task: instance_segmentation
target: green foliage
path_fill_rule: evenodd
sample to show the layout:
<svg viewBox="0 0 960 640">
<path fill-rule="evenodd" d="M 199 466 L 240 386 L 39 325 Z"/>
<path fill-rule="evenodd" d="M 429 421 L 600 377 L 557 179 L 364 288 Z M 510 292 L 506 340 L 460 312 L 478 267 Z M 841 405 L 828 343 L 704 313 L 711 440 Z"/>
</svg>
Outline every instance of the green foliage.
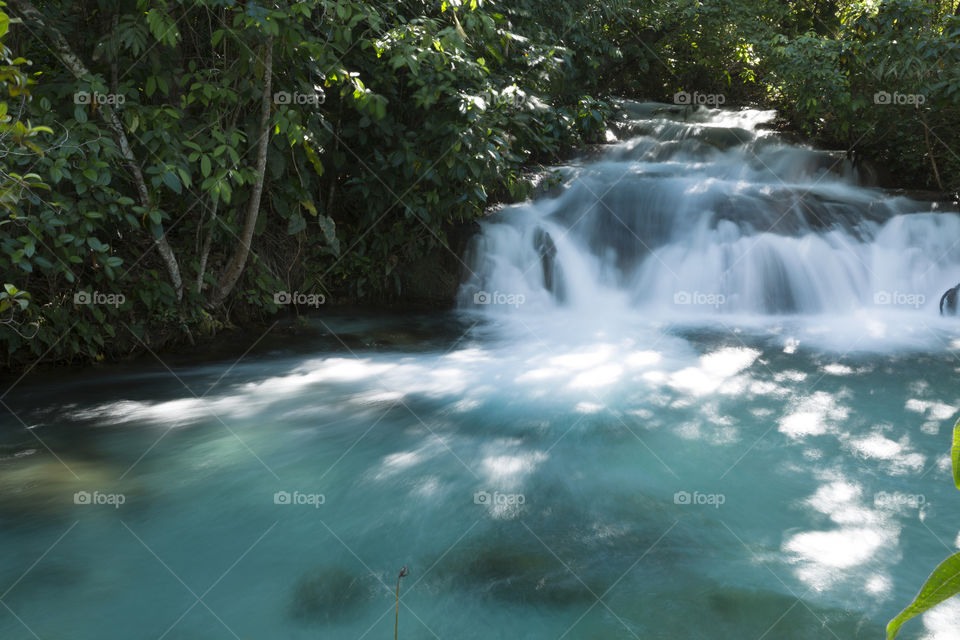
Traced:
<svg viewBox="0 0 960 640">
<path fill-rule="evenodd" d="M 14 75 L 7 85 L 10 97 L 41 80 L 21 103 L 22 117 L 37 123 L 14 138 L 33 154 L 7 154 L 3 170 L 15 180 L 0 190 L 0 205 L 6 207 L 0 273 L 32 297 L 24 318 L 41 327 L 33 340 L 3 334 L 8 367 L 42 356 L 50 360 L 97 358 L 180 337 L 180 326 L 222 326 L 225 310 L 210 308 L 211 294 L 240 237 L 255 182 L 265 42 L 272 35 L 273 72 L 268 152 L 261 209 L 244 275 L 225 305 L 234 318 L 276 312 L 275 291 L 323 292 L 329 299 L 380 299 L 403 295 L 399 269 L 430 251 L 444 248 L 450 227 L 480 216 L 494 201 L 527 197 L 532 187 L 524 177 L 528 165 L 547 162 L 584 143 L 602 141 L 611 109 L 603 99 L 605 79 L 621 58 L 619 43 L 632 37 L 617 12 L 629 4 L 579 0 L 559 8 L 540 2 L 412 2 L 315 0 L 264 5 L 205 0 L 178 3 L 144 0 L 123 4 L 94 0 L 83 2 L 44 2 L 39 10 L 59 29 L 89 73 L 79 79 L 34 31 L 18 40 L 36 64 L 34 77 Z M 108 116 L 115 112 L 143 175 L 146 193 L 140 193 Z M 186 286 L 181 302 L 153 240 L 167 238 Z M 77 294 L 125 297 L 122 305 L 74 304 Z"/>
<path fill-rule="evenodd" d="M 927 611 L 938 604 L 960 592 L 960 552 L 951 556 L 939 565 L 929 577 L 912 603 L 903 611 L 887 624 L 887 640 L 892 640 L 897 636 L 902 625 L 908 620 Z"/>
<path fill-rule="evenodd" d="M 955 485 L 960 490 L 960 421 L 955 426 L 953 434 L 953 441 L 951 449 L 952 468 Z"/>
<path fill-rule="evenodd" d="M 452 228 L 480 217 L 495 202 L 527 198 L 532 188 L 525 175 L 582 145 L 604 141 L 611 110 L 607 95 L 667 100 L 678 90 L 725 93 L 727 105 L 754 103 L 777 107 L 800 130 L 827 144 L 860 149 L 917 186 L 937 186 L 934 164 L 945 188 L 960 188 L 960 133 L 954 125 L 960 116 L 960 21 L 949 8 L 908 1 L 819 3 L 712 0 L 575 0 L 559 3 L 536 0 L 313 0 L 264 4 L 211 0 L 134 0 L 127 2 L 50 0 L 40 4 L 40 13 L 59 30 L 87 71 L 79 77 L 52 51 L 50 34 L 0 20 L 0 43 L 15 34 L 17 47 L 34 65 L 2 48 L 0 136 L 13 141 L 0 152 L 0 275 L 32 297 L 16 317 L 39 328 L 32 341 L 7 331 L 0 336 L 10 368 L 43 356 L 50 360 L 89 359 L 182 338 L 184 327 L 200 330 L 276 312 L 275 291 L 322 293 L 330 300 L 384 300 L 403 296 L 402 270 L 426 254 L 445 251 Z M 266 47 L 271 46 L 273 71 L 263 195 L 243 276 L 222 306 L 211 306 L 221 275 L 240 242 L 259 175 L 257 160 Z M 73 304 L 80 291 L 125 296 L 124 306 Z M 874 93 L 923 94 L 923 105 L 874 104 Z M 158 247 L 166 241 L 184 283 L 181 297 L 167 258 Z M 129 157 L 109 116 L 114 113 L 130 146 Z M 130 166 L 143 173 L 143 191 Z"/>
<path fill-rule="evenodd" d="M 919 615 L 960 592 L 960 553 L 952 555 L 935 568 L 911 604 L 887 624 L 887 640 L 893 640 L 898 634 L 900 629 L 905 622 Z M 954 426 L 952 453 L 953 474 L 956 486 L 960 490 L 960 419 Z"/>
<path fill-rule="evenodd" d="M 956 192 L 960 187 L 960 160 L 952 150 L 960 141 L 955 124 L 960 116 L 960 17 L 949 11 L 939 13 L 933 5 L 912 0 L 893 0 L 881 3 L 840 2 L 833 13 L 813 15 L 822 30 L 792 33 L 782 32 L 757 47 L 762 60 L 756 73 L 773 103 L 798 128 L 828 144 L 856 150 L 889 168 L 891 174 L 912 185 Z"/>
</svg>

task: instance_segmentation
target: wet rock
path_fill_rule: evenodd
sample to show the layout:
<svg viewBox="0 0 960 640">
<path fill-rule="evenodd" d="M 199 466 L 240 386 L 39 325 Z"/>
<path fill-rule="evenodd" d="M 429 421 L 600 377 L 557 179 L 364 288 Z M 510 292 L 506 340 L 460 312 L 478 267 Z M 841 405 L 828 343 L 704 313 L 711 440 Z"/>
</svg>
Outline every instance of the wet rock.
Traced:
<svg viewBox="0 0 960 640">
<path fill-rule="evenodd" d="M 695 138 L 718 149 L 725 150 L 752 141 L 754 137 L 753 132 L 739 127 L 698 127 L 691 135 Z"/>
<path fill-rule="evenodd" d="M 960 290 L 960 284 L 958 284 L 952 288 L 947 290 L 942 296 L 939 302 L 940 315 L 946 315 L 953 316 L 957 314 L 957 302 L 958 290 Z"/>
<path fill-rule="evenodd" d="M 640 119 L 646 119 L 668 115 L 678 117 L 682 116 L 690 110 L 689 106 L 665 103 L 651 102 L 640 102 L 625 99 L 615 101 L 616 106 L 620 109 L 624 117 Z"/>
<path fill-rule="evenodd" d="M 562 302 L 566 298 L 562 271 L 556 260 L 557 248 L 550 234 L 539 227 L 535 232 L 533 240 L 534 248 L 540 256 L 545 288 L 553 294 L 558 301 Z"/>
</svg>

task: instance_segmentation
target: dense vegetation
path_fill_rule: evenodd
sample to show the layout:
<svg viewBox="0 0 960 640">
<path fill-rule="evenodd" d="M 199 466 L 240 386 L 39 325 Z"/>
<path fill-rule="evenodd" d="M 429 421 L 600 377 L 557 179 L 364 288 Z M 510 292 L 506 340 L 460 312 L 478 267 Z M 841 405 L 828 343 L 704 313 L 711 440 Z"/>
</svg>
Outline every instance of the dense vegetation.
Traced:
<svg viewBox="0 0 960 640">
<path fill-rule="evenodd" d="M 0 19 L 0 134 L 3 138 L 0 181 L 0 338 L 6 367 L 21 368 L 35 361 L 93 360 L 209 333 L 228 323 L 265 317 L 290 303 L 397 300 L 408 294 L 412 279 L 438 276 L 410 267 L 432 253 L 446 255 L 453 229 L 481 215 L 494 202 L 527 196 L 530 171 L 584 144 L 602 141 L 614 111 L 610 95 L 671 101 L 675 92 L 724 95 L 726 105 L 762 104 L 778 108 L 791 128 L 829 146 L 861 152 L 910 186 L 955 191 L 960 187 L 960 6 L 952 1 L 831 2 L 575 0 L 561 3 L 521 0 L 235 2 L 231 0 L 9 0 Z"/>
</svg>

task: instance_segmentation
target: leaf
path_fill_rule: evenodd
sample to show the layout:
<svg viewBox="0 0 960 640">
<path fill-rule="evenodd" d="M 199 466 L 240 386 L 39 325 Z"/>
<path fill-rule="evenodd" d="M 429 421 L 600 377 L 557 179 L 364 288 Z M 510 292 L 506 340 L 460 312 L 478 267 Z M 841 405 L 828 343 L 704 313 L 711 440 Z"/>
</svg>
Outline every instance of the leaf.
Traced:
<svg viewBox="0 0 960 640">
<path fill-rule="evenodd" d="M 304 218 L 299 213 L 295 213 L 290 219 L 288 226 L 287 233 L 291 235 L 295 234 L 305 228 L 306 222 Z"/>
<path fill-rule="evenodd" d="M 949 557 L 936 568 L 931 574 L 912 603 L 897 616 L 890 621 L 887 626 L 887 640 L 894 640 L 903 624 L 910 619 L 923 613 L 938 604 L 960 592 L 960 552 Z"/>
<path fill-rule="evenodd" d="M 320 215 L 318 217 L 318 221 L 326 241 L 335 255 L 339 255 L 340 251 L 339 242 L 336 233 L 334 221 L 329 216 Z"/>
<path fill-rule="evenodd" d="M 208 177 L 211 171 L 211 162 L 209 156 L 205 155 L 201 159 L 201 171 L 204 177 Z"/>
<path fill-rule="evenodd" d="M 181 194 L 182 188 L 180 180 L 174 172 L 167 171 L 162 174 L 162 181 L 173 191 L 178 194 Z"/>
<path fill-rule="evenodd" d="M 951 451 L 953 474 L 955 485 L 960 490 L 960 418 L 955 425 L 953 435 L 953 442 Z"/>
</svg>

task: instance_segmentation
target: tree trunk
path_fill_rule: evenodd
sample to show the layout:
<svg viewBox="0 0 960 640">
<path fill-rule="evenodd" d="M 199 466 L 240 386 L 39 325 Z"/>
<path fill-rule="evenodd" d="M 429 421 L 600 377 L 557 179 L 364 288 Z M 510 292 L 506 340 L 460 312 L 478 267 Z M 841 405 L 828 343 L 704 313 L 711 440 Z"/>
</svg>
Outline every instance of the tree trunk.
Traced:
<svg viewBox="0 0 960 640">
<path fill-rule="evenodd" d="M 91 73 L 74 52 L 62 34 L 54 27 L 46 23 L 42 15 L 28 0 L 9 0 L 9 4 L 21 14 L 27 24 L 34 24 L 48 35 L 59 58 L 76 78 L 83 79 Z M 125 165 L 132 175 L 141 205 L 146 208 L 153 208 L 141 169 L 134 156 L 123 127 L 113 109 L 108 105 L 100 104 L 97 110 L 112 133 L 123 157 Z M 177 260 L 162 228 L 160 236 L 154 238 L 154 242 L 164 262 L 178 301 L 182 299 L 183 285 Z"/>
<path fill-rule="evenodd" d="M 240 244 L 221 274 L 217 287 L 210 301 L 211 306 L 220 306 L 231 292 L 243 271 L 250 249 L 258 217 L 265 174 L 268 148 L 270 137 L 270 116 L 272 95 L 271 91 L 273 46 L 273 36 L 268 36 L 266 44 L 266 52 L 264 62 L 263 92 L 261 102 L 260 137 L 258 145 L 256 168 L 256 180 L 249 201 L 244 226 L 239 239 Z"/>
<path fill-rule="evenodd" d="M 922 108 L 918 104 L 917 108 L 924 130 L 924 136 L 927 149 L 927 154 L 930 159 L 932 169 L 938 189 L 943 193 L 944 189 L 940 176 L 930 140 L 930 129 L 926 118 Z"/>
<path fill-rule="evenodd" d="M 217 217 L 217 209 L 219 202 L 219 198 L 213 202 L 210 215 L 211 227 L 202 247 L 196 285 L 196 290 L 198 295 L 202 295 L 202 286 L 208 259 L 211 249 L 216 229 Z"/>
</svg>

